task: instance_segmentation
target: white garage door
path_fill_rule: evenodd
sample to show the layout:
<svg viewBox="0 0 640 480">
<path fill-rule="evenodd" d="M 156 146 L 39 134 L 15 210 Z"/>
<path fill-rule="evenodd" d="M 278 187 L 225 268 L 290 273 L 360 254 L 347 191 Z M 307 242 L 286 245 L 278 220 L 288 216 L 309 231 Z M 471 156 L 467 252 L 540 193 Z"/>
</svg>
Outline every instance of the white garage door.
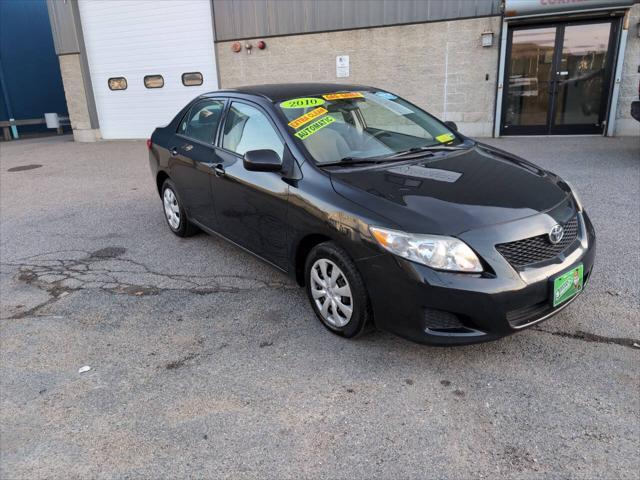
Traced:
<svg viewBox="0 0 640 480">
<path fill-rule="evenodd" d="M 155 127 L 168 123 L 181 108 L 198 94 L 218 89 L 210 0 L 112 0 L 108 1 L 80 0 L 79 7 L 85 44 L 102 137 L 106 139 L 129 138 L 148 138 Z M 199 86 L 183 86 L 182 73 L 197 72 L 202 74 L 203 84 Z M 161 75 L 164 81 L 163 88 L 145 88 L 144 76 Z M 123 76 L 128 84 L 126 90 L 109 90 L 108 79 Z"/>
</svg>

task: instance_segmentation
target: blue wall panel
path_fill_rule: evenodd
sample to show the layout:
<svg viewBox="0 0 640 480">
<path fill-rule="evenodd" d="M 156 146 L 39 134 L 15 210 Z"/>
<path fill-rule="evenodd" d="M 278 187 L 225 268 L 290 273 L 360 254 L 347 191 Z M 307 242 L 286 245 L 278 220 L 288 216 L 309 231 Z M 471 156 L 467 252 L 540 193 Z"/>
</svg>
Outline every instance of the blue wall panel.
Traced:
<svg viewBox="0 0 640 480">
<path fill-rule="evenodd" d="M 0 0 L 0 63 L 4 73 L 5 85 L 15 120 L 42 117 L 45 112 L 54 112 L 67 116 L 67 108 L 58 60 L 54 50 L 52 34 L 45 0 Z M 2 95 L 0 95 L 0 120 L 8 120 L 6 105 Z M 26 127 L 19 127 L 19 131 L 27 131 Z"/>
</svg>

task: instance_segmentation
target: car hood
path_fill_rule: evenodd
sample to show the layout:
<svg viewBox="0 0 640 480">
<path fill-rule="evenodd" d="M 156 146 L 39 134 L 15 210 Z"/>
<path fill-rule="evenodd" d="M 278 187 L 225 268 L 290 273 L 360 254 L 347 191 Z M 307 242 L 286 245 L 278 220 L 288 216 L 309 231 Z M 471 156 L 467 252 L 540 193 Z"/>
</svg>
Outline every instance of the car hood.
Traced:
<svg viewBox="0 0 640 480">
<path fill-rule="evenodd" d="M 456 235 L 469 230 L 507 222 L 546 212 L 562 202 L 572 202 L 569 187 L 556 176 L 524 160 L 494 148 L 482 145 L 476 145 L 471 148 L 459 151 L 436 152 L 435 156 L 410 161 L 394 162 L 368 167 L 341 168 L 330 171 L 332 183 L 337 193 L 384 217 L 397 228 L 415 233 L 426 233 L 446 235 Z"/>
</svg>

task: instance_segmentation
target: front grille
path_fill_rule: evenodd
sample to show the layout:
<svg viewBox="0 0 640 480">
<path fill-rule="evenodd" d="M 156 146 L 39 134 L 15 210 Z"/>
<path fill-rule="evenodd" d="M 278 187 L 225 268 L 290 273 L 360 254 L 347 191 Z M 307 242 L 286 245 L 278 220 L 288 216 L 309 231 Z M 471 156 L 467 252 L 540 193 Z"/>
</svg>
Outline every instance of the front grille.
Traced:
<svg viewBox="0 0 640 480">
<path fill-rule="evenodd" d="M 498 252 L 513 266 L 517 268 L 541 262 L 552 259 L 560 254 L 576 240 L 578 231 L 578 218 L 575 217 L 564 225 L 564 234 L 562 240 L 557 244 L 552 244 L 546 234 L 512 242 L 495 245 Z"/>
</svg>

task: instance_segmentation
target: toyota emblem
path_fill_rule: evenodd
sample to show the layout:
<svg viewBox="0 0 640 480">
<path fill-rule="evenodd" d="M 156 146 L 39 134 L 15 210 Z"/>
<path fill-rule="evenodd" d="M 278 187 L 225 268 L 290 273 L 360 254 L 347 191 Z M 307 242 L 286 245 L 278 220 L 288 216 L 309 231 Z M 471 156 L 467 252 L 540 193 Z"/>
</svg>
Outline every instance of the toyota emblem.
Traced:
<svg viewBox="0 0 640 480">
<path fill-rule="evenodd" d="M 558 244 L 562 239 L 564 234 L 564 230 L 562 226 L 558 224 L 555 224 L 551 229 L 548 235 L 549 239 L 552 244 Z"/>
</svg>

